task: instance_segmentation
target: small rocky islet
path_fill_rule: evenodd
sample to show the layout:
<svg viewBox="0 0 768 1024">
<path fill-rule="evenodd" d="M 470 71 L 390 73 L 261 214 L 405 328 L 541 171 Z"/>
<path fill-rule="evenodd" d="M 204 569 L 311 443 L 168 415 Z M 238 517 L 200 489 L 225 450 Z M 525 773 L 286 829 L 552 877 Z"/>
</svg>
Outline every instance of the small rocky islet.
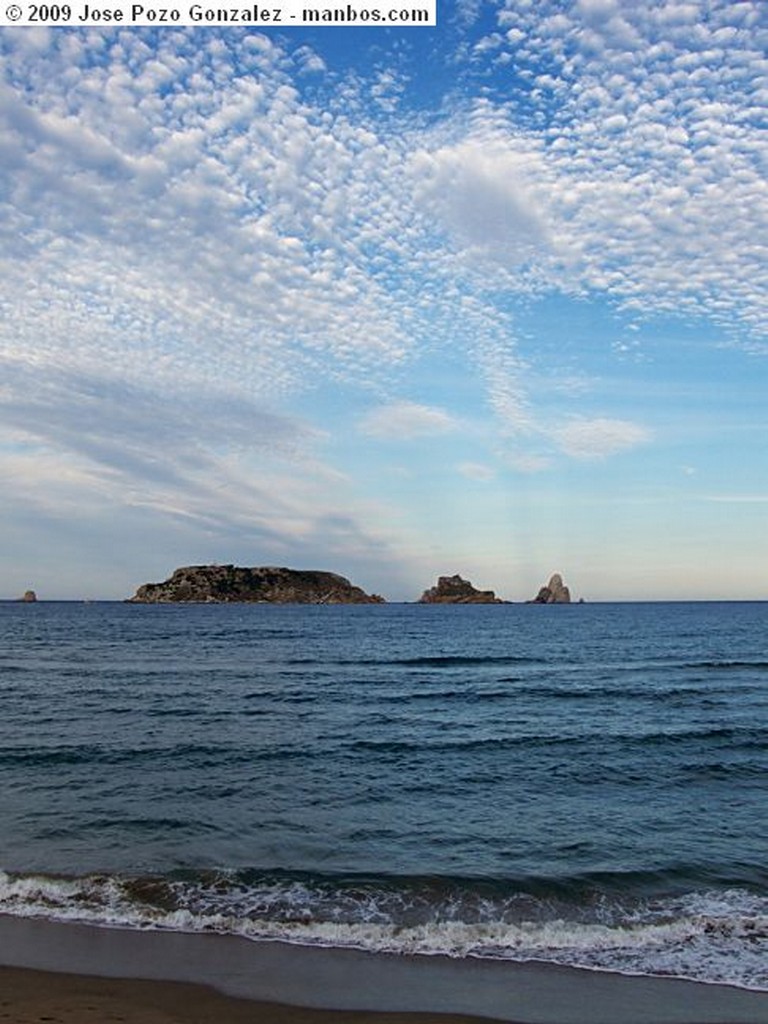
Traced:
<svg viewBox="0 0 768 1024">
<path fill-rule="evenodd" d="M 569 589 L 563 582 L 562 576 L 556 573 L 551 576 L 549 581 L 546 585 L 541 587 L 536 597 L 528 603 L 543 604 L 556 604 L 571 603 L 571 598 Z"/>
<path fill-rule="evenodd" d="M 142 584 L 127 602 L 132 603 L 229 603 L 328 604 L 383 604 L 386 600 L 378 594 L 369 594 L 346 578 L 332 572 L 312 570 L 297 570 L 284 567 L 242 567 L 228 564 L 188 566 L 176 569 L 170 577 L 162 582 Z M 508 604 L 491 590 L 479 590 L 469 581 L 457 574 L 438 578 L 436 585 L 424 591 L 416 604 Z M 528 604 L 554 604 L 571 603 L 570 593 L 560 574 L 555 574 Z"/>
<path fill-rule="evenodd" d="M 426 604 L 491 604 L 506 603 L 496 596 L 493 590 L 484 591 L 478 590 L 467 580 L 457 574 L 452 576 L 439 576 L 436 586 L 425 591 L 417 603 Z"/>
</svg>

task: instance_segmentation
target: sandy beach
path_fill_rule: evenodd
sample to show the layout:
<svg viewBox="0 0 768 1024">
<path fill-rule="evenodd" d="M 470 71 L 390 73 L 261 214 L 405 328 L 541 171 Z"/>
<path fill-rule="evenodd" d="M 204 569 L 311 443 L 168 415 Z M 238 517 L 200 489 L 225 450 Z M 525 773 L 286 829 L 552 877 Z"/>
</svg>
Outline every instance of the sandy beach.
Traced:
<svg viewBox="0 0 768 1024">
<path fill-rule="evenodd" d="M 106 1024 L 111 1021 L 126 1024 L 274 1024 L 463 1024 L 480 1019 L 457 1015 L 393 1013 L 312 1009 L 234 998 L 207 987 L 187 983 L 105 978 L 44 972 L 18 968 L 0 968 L 0 1021 L 16 1024 L 39 1024 L 44 1021 L 59 1024 Z"/>
<path fill-rule="evenodd" d="M 228 936 L 101 928 L 0 916 L 0 983 L 0 1022 L 76 1024 L 115 1021 L 131 1024 L 189 1024 L 261 1022 L 275 1024 L 434 1024 L 483 1019 L 528 1024 L 767 1024 L 768 993 L 667 978 L 634 977 L 533 963 L 378 955 L 353 951 L 250 941 Z"/>
</svg>

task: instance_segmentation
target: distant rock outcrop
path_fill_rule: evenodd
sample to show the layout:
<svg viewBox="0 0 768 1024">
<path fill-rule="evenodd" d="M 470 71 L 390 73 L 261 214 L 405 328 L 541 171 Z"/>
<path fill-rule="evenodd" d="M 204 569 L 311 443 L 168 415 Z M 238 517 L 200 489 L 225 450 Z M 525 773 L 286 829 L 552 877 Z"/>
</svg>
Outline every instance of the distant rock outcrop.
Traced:
<svg viewBox="0 0 768 1024">
<path fill-rule="evenodd" d="M 561 574 L 555 573 L 550 579 L 547 585 L 541 587 L 536 597 L 527 603 L 553 604 L 556 603 L 571 603 L 571 598 L 569 588 L 564 585 Z"/>
<path fill-rule="evenodd" d="M 496 597 L 493 591 L 479 591 L 468 581 L 457 575 L 439 577 L 437 585 L 424 592 L 417 603 L 443 603 L 458 604 L 491 603 L 504 603 L 501 599 Z"/>
<path fill-rule="evenodd" d="M 37 601 L 37 596 L 34 590 L 27 590 L 24 594 L 19 600 L 24 603 L 33 603 Z"/>
<path fill-rule="evenodd" d="M 178 568 L 165 582 L 143 584 L 129 601 L 137 603 L 192 602 L 216 603 L 224 602 L 323 604 L 360 604 L 383 603 L 384 599 L 377 595 L 369 595 L 342 576 L 324 571 L 296 570 L 280 567 L 240 567 L 232 565 L 205 565 Z"/>
</svg>

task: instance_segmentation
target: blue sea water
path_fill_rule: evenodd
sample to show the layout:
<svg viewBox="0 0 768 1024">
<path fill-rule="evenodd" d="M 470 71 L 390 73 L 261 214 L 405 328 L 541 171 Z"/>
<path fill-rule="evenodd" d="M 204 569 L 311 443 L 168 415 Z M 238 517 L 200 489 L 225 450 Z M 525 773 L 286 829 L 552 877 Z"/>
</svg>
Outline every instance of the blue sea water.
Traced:
<svg viewBox="0 0 768 1024">
<path fill-rule="evenodd" d="M 0 912 L 127 927 L 230 932 L 248 937 L 402 952 L 529 959 L 768 988 L 768 603 L 713 603 L 457 606 L 142 605 L 54 603 L 0 605 Z"/>
</svg>

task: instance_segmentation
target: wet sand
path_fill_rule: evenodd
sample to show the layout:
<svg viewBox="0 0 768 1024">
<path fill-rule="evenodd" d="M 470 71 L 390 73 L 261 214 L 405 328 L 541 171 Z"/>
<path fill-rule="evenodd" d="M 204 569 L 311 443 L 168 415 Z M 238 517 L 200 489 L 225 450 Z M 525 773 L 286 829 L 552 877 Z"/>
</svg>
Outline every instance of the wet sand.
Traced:
<svg viewBox="0 0 768 1024">
<path fill-rule="evenodd" d="M 522 1024 L 768 1024 L 768 993 L 666 978 L 634 977 L 541 964 L 390 955 L 252 941 L 226 936 L 102 928 L 0 917 L 0 1024 L 106 1024 L 115 1020 L 128 1024 L 363 1024 L 456 1024 L 478 1018 Z"/>
<path fill-rule="evenodd" d="M 210 988 L 187 983 L 105 978 L 34 971 L 21 968 L 0 968 L 0 1021 L 4 1024 L 125 1024 L 473 1024 L 477 1019 L 457 1015 L 386 1013 L 308 1009 L 234 998 L 217 992 Z"/>
</svg>

